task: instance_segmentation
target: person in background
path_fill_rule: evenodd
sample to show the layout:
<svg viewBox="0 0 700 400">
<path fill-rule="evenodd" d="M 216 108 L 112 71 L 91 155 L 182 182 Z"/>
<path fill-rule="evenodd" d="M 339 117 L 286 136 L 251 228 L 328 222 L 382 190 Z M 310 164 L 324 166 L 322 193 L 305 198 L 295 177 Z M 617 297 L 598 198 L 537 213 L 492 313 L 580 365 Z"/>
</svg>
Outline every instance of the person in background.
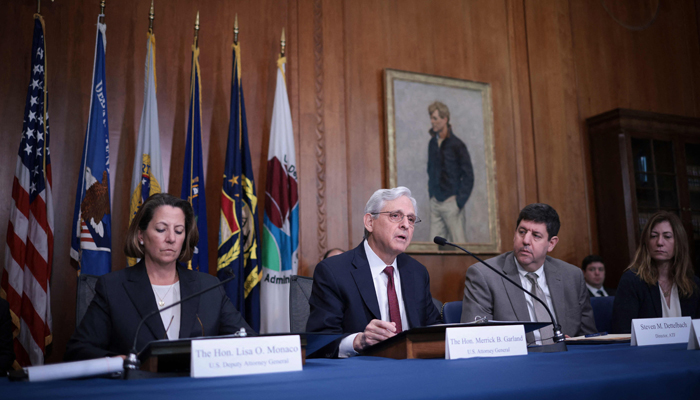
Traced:
<svg viewBox="0 0 700 400">
<path fill-rule="evenodd" d="M 133 345 L 137 327 L 142 318 L 153 311 L 162 309 L 202 289 L 216 285 L 220 281 L 211 275 L 191 270 L 182 265 L 191 259 L 199 236 L 193 210 L 189 202 L 161 192 L 148 198 L 134 217 L 128 229 L 125 244 L 125 252 L 128 257 L 141 258 L 137 265 L 101 276 L 96 283 L 95 296 L 79 326 L 70 340 L 64 357 L 67 361 L 126 355 Z M 222 286 L 148 318 L 139 332 L 136 350 L 140 351 L 150 342 L 156 340 L 232 334 L 244 327 L 248 334 L 255 334 L 226 296 Z"/>
<path fill-rule="evenodd" d="M 631 333 L 631 319 L 690 316 L 694 319 L 700 318 L 700 279 L 694 275 L 689 252 L 688 239 L 684 228 L 680 220 L 675 214 L 664 211 L 660 211 L 651 216 L 642 231 L 640 242 L 633 260 L 621 278 L 614 301 L 612 317 L 612 333 Z"/>
<path fill-rule="evenodd" d="M 323 255 L 323 260 L 327 259 L 327 258 L 342 254 L 343 252 L 344 254 L 345 250 L 338 248 L 333 248 L 329 250 Z"/>
<path fill-rule="evenodd" d="M 589 293 L 591 297 L 606 297 L 615 295 L 615 289 L 609 288 L 603 286 L 605 278 L 605 266 L 602 257 L 595 255 L 589 255 L 583 259 L 581 266 Z"/>
</svg>

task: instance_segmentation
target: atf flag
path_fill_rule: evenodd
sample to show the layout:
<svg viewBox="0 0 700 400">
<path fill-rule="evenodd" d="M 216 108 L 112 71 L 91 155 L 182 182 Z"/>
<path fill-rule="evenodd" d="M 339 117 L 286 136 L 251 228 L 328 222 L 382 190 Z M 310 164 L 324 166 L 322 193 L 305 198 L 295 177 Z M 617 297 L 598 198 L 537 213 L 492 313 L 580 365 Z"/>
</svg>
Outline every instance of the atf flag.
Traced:
<svg viewBox="0 0 700 400">
<path fill-rule="evenodd" d="M 228 277 L 223 269 L 229 266 L 236 275 L 236 279 L 227 284 L 226 291 L 233 304 L 241 313 L 250 326 L 257 332 L 260 328 L 260 268 L 257 199 L 248 141 L 246 114 L 241 81 L 240 48 L 239 44 L 234 44 L 230 120 L 229 133 L 221 198 L 221 206 L 217 270 L 221 281 Z"/>
<path fill-rule="evenodd" d="M 71 228 L 71 263 L 83 274 L 102 275 L 111 272 L 111 225 L 110 202 L 109 151 L 109 136 L 105 78 L 105 55 L 106 39 L 105 35 L 106 25 L 98 21 L 89 116 L 75 201 L 73 221 Z"/>
<path fill-rule="evenodd" d="M 189 117 L 182 185 L 181 198 L 189 201 L 193 208 L 199 233 L 199 240 L 195 248 L 195 252 L 191 260 L 188 264 L 189 269 L 208 273 L 208 247 L 204 175 L 202 161 L 201 136 L 201 103 L 200 92 L 201 82 L 199 60 L 199 50 L 198 46 L 193 46 L 190 97 Z"/>
<path fill-rule="evenodd" d="M 298 272 L 299 219 L 297 179 L 294 140 L 290 107 L 286 89 L 284 70 L 285 56 L 276 61 L 278 66 L 275 97 L 273 107 L 268 158 L 263 240 L 263 275 L 261 287 L 261 313 L 262 317 L 261 332 L 288 332 L 290 328 L 289 311 L 289 288 L 290 276 Z"/>
<path fill-rule="evenodd" d="M 0 295 L 9 302 L 12 321 L 14 349 L 16 357 L 15 368 L 43 364 L 46 346 L 52 343 L 52 325 L 49 282 L 51 275 L 54 244 L 54 215 L 52 201 L 52 178 L 49 147 L 49 125 L 47 79 L 44 28 L 43 18 L 35 13 L 31 63 L 30 83 L 25 104 L 23 129 L 18 153 L 12 191 L 12 200 L 6 238 L 5 263 L 0 286 Z"/>
<path fill-rule="evenodd" d="M 147 44 L 147 54 L 145 66 L 145 83 L 144 102 L 141 119 L 132 176 L 130 210 L 129 221 L 131 221 L 140 207 L 147 198 L 154 194 L 161 192 L 161 184 L 163 180 L 160 151 L 159 130 L 156 94 L 155 47 L 155 35 L 149 32 Z M 135 259 L 129 258 L 128 262 L 131 267 L 136 263 Z"/>
</svg>

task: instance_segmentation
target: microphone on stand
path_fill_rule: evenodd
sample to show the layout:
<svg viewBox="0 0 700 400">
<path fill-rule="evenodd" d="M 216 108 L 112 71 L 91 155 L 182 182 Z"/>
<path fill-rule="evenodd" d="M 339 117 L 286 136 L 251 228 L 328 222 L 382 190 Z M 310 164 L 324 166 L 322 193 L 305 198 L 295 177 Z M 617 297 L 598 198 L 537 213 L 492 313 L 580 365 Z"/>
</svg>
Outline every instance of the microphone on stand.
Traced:
<svg viewBox="0 0 700 400">
<path fill-rule="evenodd" d="M 137 358 L 139 353 L 136 348 L 138 336 L 141 328 L 146 320 L 151 317 L 191 299 L 199 296 L 209 291 L 219 287 L 237 278 L 229 266 L 223 269 L 227 275 L 230 275 L 230 277 L 216 284 L 186 297 L 163 308 L 151 312 L 141 319 L 137 327 L 135 334 L 132 348 L 123 363 L 124 371 L 124 378 L 128 380 L 128 375 L 130 371 L 134 371 L 140 369 L 140 360 Z M 245 329 L 241 328 L 242 330 L 241 335 L 245 336 Z"/>
<path fill-rule="evenodd" d="M 562 351 L 566 351 L 565 337 L 561 330 L 561 325 L 556 322 L 551 311 L 545 302 L 525 289 L 519 284 L 507 277 L 507 276 L 490 265 L 471 252 L 458 245 L 448 242 L 445 238 L 438 236 L 434 236 L 434 243 L 443 246 L 448 245 L 459 249 L 471 256 L 497 274 L 529 295 L 535 300 L 542 304 L 549 315 L 553 326 L 553 337 L 554 345 L 544 345 L 541 347 L 554 346 L 562 348 L 560 350 L 554 350 L 548 349 L 544 352 Z"/>
</svg>

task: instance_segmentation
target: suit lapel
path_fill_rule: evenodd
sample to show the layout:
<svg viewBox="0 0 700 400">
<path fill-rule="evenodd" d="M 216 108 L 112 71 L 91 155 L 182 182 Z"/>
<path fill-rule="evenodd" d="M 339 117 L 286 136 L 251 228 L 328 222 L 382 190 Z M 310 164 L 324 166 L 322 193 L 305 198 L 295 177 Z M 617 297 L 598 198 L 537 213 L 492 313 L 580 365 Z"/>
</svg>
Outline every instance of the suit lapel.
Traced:
<svg viewBox="0 0 700 400">
<path fill-rule="evenodd" d="M 364 249 L 364 242 L 356 248 L 353 262 L 353 266 L 356 268 L 352 271 L 352 275 L 361 296 L 365 304 L 373 315 L 374 319 L 381 319 L 381 315 L 370 269 Z"/>
<path fill-rule="evenodd" d="M 181 304 L 181 319 L 179 337 L 184 338 L 190 337 L 192 332 L 196 334 L 200 333 L 202 329 L 198 330 L 192 327 L 197 316 L 197 311 L 199 307 L 200 296 L 189 300 Z M 178 265 L 178 270 L 180 281 L 181 299 L 182 299 L 202 289 L 201 288 L 195 271 L 190 271 L 181 266 Z M 201 336 L 205 336 L 203 332 Z"/>
<path fill-rule="evenodd" d="M 568 314 L 568 305 L 565 300 L 564 287 L 561 274 L 559 269 L 546 258 L 544 266 L 544 270 L 547 284 L 552 300 L 553 309 L 552 311 L 559 324 L 563 326 L 564 324 L 563 318 Z M 540 299 L 542 300 L 546 302 L 546 299 Z"/>
<path fill-rule="evenodd" d="M 421 293 L 414 287 L 415 281 L 413 271 L 412 269 L 407 267 L 407 262 L 401 254 L 397 259 L 397 267 L 399 271 L 401 288 L 405 312 L 410 327 L 404 327 L 404 331 L 412 327 L 421 326 L 420 320 L 418 314 L 418 304 L 415 303 L 420 300 L 417 296 L 407 295 L 405 294 L 412 294 Z"/>
<path fill-rule="evenodd" d="M 124 284 L 125 290 L 133 305 L 138 312 L 142 319 L 151 312 L 157 311 L 157 307 L 154 293 L 149 280 L 145 266 L 142 261 L 133 267 L 127 269 L 127 280 Z M 148 318 L 144 323 L 152 333 L 154 340 L 164 339 L 165 335 L 165 329 L 162 322 L 162 319 L 155 315 Z"/>
<path fill-rule="evenodd" d="M 652 299 L 652 303 L 656 314 L 659 319 L 663 315 L 661 307 L 661 303 L 662 299 L 661 300 L 660 290 L 658 284 L 652 285 L 647 285 Z"/>
<path fill-rule="evenodd" d="M 516 317 L 520 321 L 530 321 L 530 318 L 525 299 L 526 294 L 522 292 L 523 291 L 510 283 L 503 280 L 504 289 L 508 296 Z M 512 280 L 517 283 L 521 282 L 515 262 L 513 253 L 511 253 L 507 256 L 502 272 Z"/>
</svg>

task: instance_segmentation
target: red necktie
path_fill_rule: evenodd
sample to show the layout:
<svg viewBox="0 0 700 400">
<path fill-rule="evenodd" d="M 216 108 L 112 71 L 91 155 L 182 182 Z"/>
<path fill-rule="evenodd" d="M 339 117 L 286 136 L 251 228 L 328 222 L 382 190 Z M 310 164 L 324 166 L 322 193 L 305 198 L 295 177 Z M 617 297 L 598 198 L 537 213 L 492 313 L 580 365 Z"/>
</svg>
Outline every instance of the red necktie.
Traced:
<svg viewBox="0 0 700 400">
<path fill-rule="evenodd" d="M 388 297 L 389 308 L 390 322 L 394 322 L 396 325 L 396 333 L 402 332 L 402 325 L 399 305 L 397 295 L 395 289 L 393 277 L 393 272 L 394 268 L 391 266 L 387 266 L 383 271 L 388 277 L 387 293 Z"/>
</svg>

